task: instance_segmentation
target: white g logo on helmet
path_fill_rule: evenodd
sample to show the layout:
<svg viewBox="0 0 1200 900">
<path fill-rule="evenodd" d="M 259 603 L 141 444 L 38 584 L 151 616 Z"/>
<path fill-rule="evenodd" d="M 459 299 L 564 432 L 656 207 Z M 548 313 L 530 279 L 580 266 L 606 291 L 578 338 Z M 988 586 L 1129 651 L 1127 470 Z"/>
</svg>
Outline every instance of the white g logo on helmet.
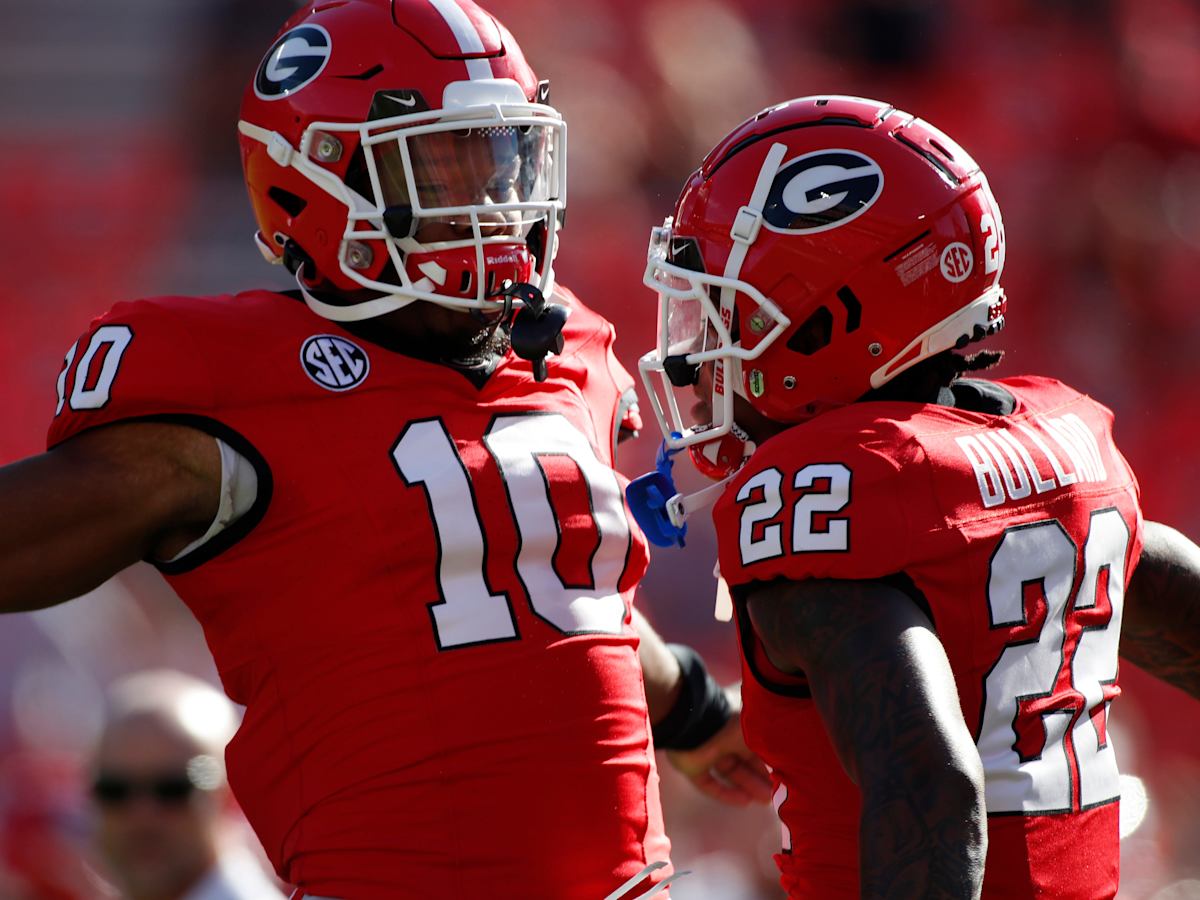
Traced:
<svg viewBox="0 0 1200 900">
<path fill-rule="evenodd" d="M 328 32 L 322 26 L 309 24 L 296 27 L 283 34 L 270 49 L 260 65 L 254 81 L 254 91 L 259 98 L 270 101 L 280 99 L 303 88 L 314 80 L 324 69 L 331 55 L 332 41 Z"/>
<path fill-rule="evenodd" d="M 857 151 L 834 149 L 805 154 L 784 164 L 774 178 L 763 212 L 765 224 L 773 230 L 794 233 L 814 233 L 838 227 L 859 216 L 872 206 L 881 194 L 884 180 L 882 169 L 875 161 Z"/>
</svg>

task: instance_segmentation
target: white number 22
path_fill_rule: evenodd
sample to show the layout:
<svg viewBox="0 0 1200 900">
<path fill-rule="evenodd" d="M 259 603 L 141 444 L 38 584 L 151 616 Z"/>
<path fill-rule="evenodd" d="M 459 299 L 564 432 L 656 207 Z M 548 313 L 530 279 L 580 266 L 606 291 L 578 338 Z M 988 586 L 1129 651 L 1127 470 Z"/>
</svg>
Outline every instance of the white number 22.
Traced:
<svg viewBox="0 0 1200 900">
<path fill-rule="evenodd" d="M 988 601 L 992 628 L 1018 628 L 986 676 L 978 745 L 986 776 L 986 803 L 989 813 L 1049 813 L 1085 809 L 1119 797 L 1119 774 L 1106 721 L 1117 673 L 1118 638 L 1123 608 L 1125 559 L 1131 532 L 1117 509 L 1110 508 L 1093 513 L 1083 552 L 1083 575 L 1073 596 L 1078 560 L 1078 547 L 1058 520 L 1050 519 L 1007 529 L 992 556 L 988 586 Z M 1026 593 L 1030 588 L 1041 595 L 1034 610 L 1042 610 L 1040 626 L 1029 621 Z"/>
<path fill-rule="evenodd" d="M 850 503 L 851 470 L 841 463 L 804 465 L 794 476 L 792 488 L 805 491 L 794 504 L 790 546 L 791 553 L 843 551 L 849 547 L 849 531 L 847 518 L 829 518 L 824 528 L 818 528 L 814 522 L 814 514 L 839 512 Z M 738 493 L 737 500 L 742 506 L 739 542 L 743 566 L 784 555 L 782 522 L 771 522 L 783 509 L 782 490 L 783 474 L 779 469 L 772 468 L 761 471 L 747 480 Z M 820 480 L 829 486 L 824 490 L 806 490 L 815 487 Z"/>
</svg>

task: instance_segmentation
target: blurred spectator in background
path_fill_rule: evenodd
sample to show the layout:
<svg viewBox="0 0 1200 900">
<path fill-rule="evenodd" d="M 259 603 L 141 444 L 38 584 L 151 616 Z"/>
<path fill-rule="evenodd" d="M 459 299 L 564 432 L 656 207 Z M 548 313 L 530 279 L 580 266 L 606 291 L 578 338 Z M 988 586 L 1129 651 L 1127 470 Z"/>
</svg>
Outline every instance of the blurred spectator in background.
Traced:
<svg viewBox="0 0 1200 900">
<path fill-rule="evenodd" d="M 95 840 L 115 884 L 128 900 L 269 900 L 283 897 L 248 848 L 254 838 L 239 820 L 229 816 L 233 802 L 224 776 L 224 747 L 237 729 L 238 716 L 232 703 L 219 691 L 199 680 L 168 669 L 133 674 L 117 682 L 109 692 L 109 715 L 94 756 L 91 798 L 95 813 Z"/>
</svg>

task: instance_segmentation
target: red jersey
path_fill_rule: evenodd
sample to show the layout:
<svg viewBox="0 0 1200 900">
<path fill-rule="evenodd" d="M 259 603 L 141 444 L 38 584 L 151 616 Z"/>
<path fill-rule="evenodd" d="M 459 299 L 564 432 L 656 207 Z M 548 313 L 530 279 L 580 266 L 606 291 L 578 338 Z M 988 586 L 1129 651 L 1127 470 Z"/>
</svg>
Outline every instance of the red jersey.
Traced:
<svg viewBox="0 0 1200 900">
<path fill-rule="evenodd" d="M 221 438 L 255 464 L 259 499 L 248 513 L 197 551 L 159 567 L 201 623 L 228 695 L 248 709 L 226 753 L 231 786 L 281 878 L 311 894 L 350 898 L 600 898 L 648 864 L 668 856 L 630 601 L 648 560 L 647 545 L 623 505 L 624 479 L 613 470 L 613 432 L 629 412 L 632 381 L 612 354 L 613 327 L 569 295 L 565 353 L 548 359 L 549 380 L 536 384 L 529 363 L 508 354 L 481 384 L 453 369 L 389 351 L 317 316 L 288 296 L 258 290 L 233 297 L 160 299 L 118 304 L 72 348 L 59 381 L 60 400 L 48 444 L 113 421 L 147 418 L 186 423 Z"/>
<path fill-rule="evenodd" d="M 989 835 L 984 897 L 1100 898 L 1114 896 L 1119 878 L 1118 770 L 1107 724 L 1110 704 L 1119 693 L 1117 655 L 1124 589 L 1142 550 L 1137 481 L 1112 441 L 1110 411 L 1053 379 L 1025 377 L 998 381 L 1016 400 L 1011 414 L 995 415 L 942 406 L 879 402 L 851 404 L 788 430 L 763 444 L 714 508 L 722 571 L 731 586 L 780 578 L 876 579 L 903 575 L 922 595 L 953 669 L 965 720 L 975 737 L 985 772 Z M 785 844 L 777 859 L 789 897 L 858 897 L 858 791 L 840 765 L 802 678 L 784 676 L 771 666 L 740 607 L 746 739 L 772 769 Z"/>
</svg>

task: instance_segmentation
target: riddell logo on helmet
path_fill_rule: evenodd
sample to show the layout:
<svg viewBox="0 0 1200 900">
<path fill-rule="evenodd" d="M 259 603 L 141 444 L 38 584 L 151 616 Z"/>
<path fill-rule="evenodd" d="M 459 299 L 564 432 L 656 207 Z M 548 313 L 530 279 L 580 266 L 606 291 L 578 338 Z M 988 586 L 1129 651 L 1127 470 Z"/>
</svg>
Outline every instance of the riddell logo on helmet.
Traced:
<svg viewBox="0 0 1200 900">
<path fill-rule="evenodd" d="M 331 57 L 332 41 L 329 34 L 323 27 L 316 25 L 302 25 L 287 32 L 278 39 L 265 56 L 255 77 L 254 88 L 256 95 L 263 100 L 278 100 L 309 85 L 323 70 Z"/>
<path fill-rule="evenodd" d="M 884 179 L 882 169 L 875 161 L 856 151 L 838 149 L 810 153 L 785 163 L 775 175 L 763 212 L 766 226 L 772 230 L 796 233 L 815 233 L 835 228 L 845 224 L 867 211 L 881 195 Z"/>
</svg>

